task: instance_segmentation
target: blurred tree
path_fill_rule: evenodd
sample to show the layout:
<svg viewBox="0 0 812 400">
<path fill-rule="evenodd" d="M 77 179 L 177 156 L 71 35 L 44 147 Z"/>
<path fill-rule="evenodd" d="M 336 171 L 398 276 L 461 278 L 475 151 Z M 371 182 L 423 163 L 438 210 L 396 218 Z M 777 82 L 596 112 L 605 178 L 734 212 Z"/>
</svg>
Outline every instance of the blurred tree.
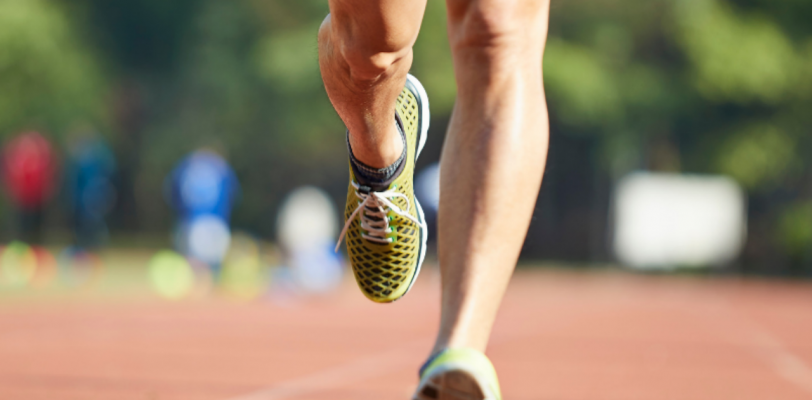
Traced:
<svg viewBox="0 0 812 400">
<path fill-rule="evenodd" d="M 173 71 L 178 61 L 179 50 L 184 44 L 188 27 L 198 8 L 198 0 L 175 0 L 171 1 L 153 0 L 125 1 L 93 0 L 76 0 L 74 18 L 87 23 L 97 45 L 105 50 L 107 59 L 121 72 L 139 75 L 149 73 L 154 75 Z"/>
<path fill-rule="evenodd" d="M 728 139 L 720 152 L 719 160 L 720 164 L 719 170 L 735 178 L 746 188 L 751 190 L 764 189 L 775 189 L 785 183 L 784 179 L 788 174 L 798 171 L 801 161 L 796 151 L 796 144 L 795 140 L 777 127 L 760 123 L 745 123 L 741 127 L 726 135 Z"/>
<path fill-rule="evenodd" d="M 801 71 L 801 59 L 796 53 L 790 40 L 774 21 L 762 14 L 740 15 L 727 4 L 712 0 L 690 0 L 675 3 L 676 38 L 692 64 L 690 71 L 692 83 L 705 98 L 719 102 L 729 102 L 745 104 L 755 101 L 771 104 L 791 100 L 789 94 L 798 88 L 798 76 Z"/>
<path fill-rule="evenodd" d="M 106 123 L 107 116 L 104 111 L 105 82 L 97 59 L 82 41 L 71 20 L 58 3 L 41 0 L 1 0 L 0 5 L 0 135 L 7 137 L 24 128 L 44 129 L 50 134 L 60 135 L 74 124 L 89 122 L 100 124 Z"/>
<path fill-rule="evenodd" d="M 784 243 L 805 243 L 805 231 L 776 219 L 775 215 L 803 215 L 796 207 L 781 211 L 788 200 L 811 201 L 807 171 L 812 170 L 812 137 L 810 130 L 812 120 L 812 38 L 812 7 L 805 1 L 772 2 L 764 0 L 618 0 L 553 2 L 549 42 L 545 56 L 545 81 L 551 113 L 554 151 L 556 135 L 584 135 L 601 149 L 599 156 L 583 162 L 598 176 L 595 184 L 601 186 L 602 179 L 614 179 L 633 169 L 663 168 L 698 173 L 724 173 L 736 178 L 750 193 L 754 220 L 773 219 L 770 223 L 753 225 L 767 228 L 780 225 Z M 752 255 L 785 252 L 772 244 L 752 243 Z M 812 225 L 812 220 L 803 219 L 798 224 Z M 769 237 L 755 232 L 754 238 Z M 768 269 L 784 267 L 760 265 Z M 665 163 L 663 158 L 678 158 Z"/>
<path fill-rule="evenodd" d="M 778 237 L 785 250 L 789 256 L 800 262 L 809 262 L 812 257 L 812 222 L 812 201 L 800 201 L 787 206 L 780 217 L 778 233 Z"/>
</svg>

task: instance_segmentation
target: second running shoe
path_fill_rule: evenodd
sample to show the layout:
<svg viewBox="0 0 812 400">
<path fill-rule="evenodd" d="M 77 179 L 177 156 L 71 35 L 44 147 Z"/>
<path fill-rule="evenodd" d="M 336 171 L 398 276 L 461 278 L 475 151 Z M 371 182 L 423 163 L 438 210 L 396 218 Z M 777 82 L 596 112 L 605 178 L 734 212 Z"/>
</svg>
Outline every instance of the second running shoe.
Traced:
<svg viewBox="0 0 812 400">
<path fill-rule="evenodd" d="M 413 397 L 413 400 L 501 400 L 502 398 L 496 371 L 488 358 L 480 352 L 470 348 L 454 348 L 443 351 L 430 358 L 428 362 L 421 368 L 419 386 Z"/>
<path fill-rule="evenodd" d="M 428 99 L 424 88 L 414 76 L 408 75 L 406 84 L 396 103 L 396 121 L 405 138 L 406 154 L 400 173 L 389 182 L 378 187 L 366 186 L 359 182 L 351 164 L 350 169 L 350 180 L 345 211 L 345 221 L 336 250 L 340 247 L 341 241 L 346 238 L 348 254 L 356 281 L 363 294 L 373 301 L 383 303 L 395 301 L 404 295 L 412 286 L 424 260 L 426 251 L 427 230 L 423 211 L 415 196 L 413 183 L 415 163 L 425 144 L 430 120 Z"/>
</svg>

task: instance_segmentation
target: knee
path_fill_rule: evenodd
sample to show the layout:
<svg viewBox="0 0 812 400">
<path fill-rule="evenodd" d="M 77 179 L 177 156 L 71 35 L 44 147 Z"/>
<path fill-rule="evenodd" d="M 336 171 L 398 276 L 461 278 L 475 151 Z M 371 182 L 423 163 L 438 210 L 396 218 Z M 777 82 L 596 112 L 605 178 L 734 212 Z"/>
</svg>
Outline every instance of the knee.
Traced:
<svg viewBox="0 0 812 400">
<path fill-rule="evenodd" d="M 320 38 L 324 35 L 329 35 L 333 46 L 333 54 L 341 58 L 353 79 L 361 81 L 370 81 L 375 80 L 389 71 L 400 61 L 411 56 L 412 48 L 417 36 L 418 30 L 401 27 L 397 29 L 385 29 L 381 32 L 374 34 L 369 34 L 358 26 L 353 26 L 353 20 L 342 21 L 341 26 L 334 25 L 328 16 L 320 31 Z"/>
<path fill-rule="evenodd" d="M 411 43 L 397 43 L 395 46 L 390 43 L 377 43 L 364 39 L 346 44 L 341 49 L 342 55 L 350 71 L 350 75 L 355 79 L 362 81 L 366 81 L 375 80 L 380 77 L 385 75 L 399 62 L 409 57 L 412 50 Z"/>
<path fill-rule="evenodd" d="M 514 52 L 526 50 L 530 45 L 542 49 L 546 36 L 549 0 L 448 0 L 449 20 L 449 29 L 452 48 L 454 51 L 467 50 L 485 50 L 491 54 L 502 55 L 506 52 Z"/>
</svg>

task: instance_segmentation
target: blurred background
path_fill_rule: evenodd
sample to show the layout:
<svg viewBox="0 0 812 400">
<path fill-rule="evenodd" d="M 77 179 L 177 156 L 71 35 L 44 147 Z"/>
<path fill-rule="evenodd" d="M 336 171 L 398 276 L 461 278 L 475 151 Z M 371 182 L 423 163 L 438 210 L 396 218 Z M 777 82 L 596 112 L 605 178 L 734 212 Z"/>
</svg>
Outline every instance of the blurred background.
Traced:
<svg viewBox="0 0 812 400">
<path fill-rule="evenodd" d="M 368 302 L 358 291 L 342 252 L 334 253 L 348 183 L 345 130 L 325 94 L 318 70 L 316 32 L 328 9 L 325 0 L 0 0 L 0 360 L 0 399 L 134 399 L 361 399 L 408 398 L 437 332 L 440 293 L 434 241 L 419 283 L 403 301 L 384 307 Z M 660 399 L 807 399 L 812 393 L 812 104 L 812 0 L 553 0 L 543 72 L 551 120 L 551 143 L 547 170 L 518 269 L 505 298 L 487 351 L 500 373 L 507 399 Z M 446 34 L 444 1 L 429 0 L 411 71 L 424 83 L 431 101 L 432 124 L 415 185 L 431 228 L 436 222 L 439 156 L 456 91 Z"/>
<path fill-rule="evenodd" d="M 326 251 L 333 239 L 346 190 L 347 158 L 342 125 L 325 95 L 317 65 L 316 30 L 329 9 L 323 0 L 243 0 L 107 1 L 0 0 L 0 138 L 3 144 L 4 194 L 0 211 L 0 241 L 6 246 L 6 281 L 30 281 L 43 272 L 24 266 L 26 257 L 39 259 L 39 265 L 103 264 L 102 258 L 141 268 L 160 249 L 174 249 L 188 260 L 173 282 L 199 270 L 220 278 L 223 261 L 238 248 L 264 267 L 329 264 L 332 272 L 343 262 Z M 551 149 L 544 183 L 522 255 L 523 264 L 552 261 L 575 268 L 621 264 L 645 270 L 692 271 L 812 277 L 812 3 L 806 0 L 572 0 L 553 2 L 544 74 L 551 118 Z M 431 100 L 433 118 L 428 145 L 418 165 L 424 203 L 436 197 L 436 166 L 456 92 L 446 35 L 444 2 L 430 0 L 415 54 L 413 73 L 424 82 Z M 295 195 L 331 222 L 320 228 L 319 239 L 301 248 L 295 227 L 313 220 L 302 207 L 285 207 L 285 200 Z M 254 274 L 296 275 L 295 269 Z"/>
</svg>

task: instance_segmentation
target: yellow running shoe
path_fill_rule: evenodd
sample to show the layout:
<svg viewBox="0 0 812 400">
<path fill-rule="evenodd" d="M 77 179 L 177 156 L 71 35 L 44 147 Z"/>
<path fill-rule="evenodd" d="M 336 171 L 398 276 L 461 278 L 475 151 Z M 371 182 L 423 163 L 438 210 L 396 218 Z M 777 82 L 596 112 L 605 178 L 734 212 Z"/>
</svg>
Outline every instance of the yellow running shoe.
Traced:
<svg viewBox="0 0 812 400">
<path fill-rule="evenodd" d="M 348 254 L 356 280 L 363 294 L 374 302 L 385 303 L 395 301 L 404 295 L 412 286 L 424 260 L 426 249 L 427 231 L 423 211 L 415 197 L 413 181 L 415 162 L 425 144 L 430 119 L 428 100 L 425 90 L 417 79 L 408 74 L 406 85 L 396 103 L 396 119 L 405 139 L 406 155 L 398 175 L 384 186 L 374 187 L 361 185 L 350 165 L 350 181 L 345 212 L 345 224 L 336 247 L 337 252 L 342 240 L 346 237 Z"/>
<path fill-rule="evenodd" d="M 495 369 L 488 358 L 477 350 L 465 348 L 446 349 L 446 350 L 434 356 L 421 368 L 420 377 L 420 383 L 414 395 L 412 400 L 502 400 L 501 393 Z"/>
</svg>

